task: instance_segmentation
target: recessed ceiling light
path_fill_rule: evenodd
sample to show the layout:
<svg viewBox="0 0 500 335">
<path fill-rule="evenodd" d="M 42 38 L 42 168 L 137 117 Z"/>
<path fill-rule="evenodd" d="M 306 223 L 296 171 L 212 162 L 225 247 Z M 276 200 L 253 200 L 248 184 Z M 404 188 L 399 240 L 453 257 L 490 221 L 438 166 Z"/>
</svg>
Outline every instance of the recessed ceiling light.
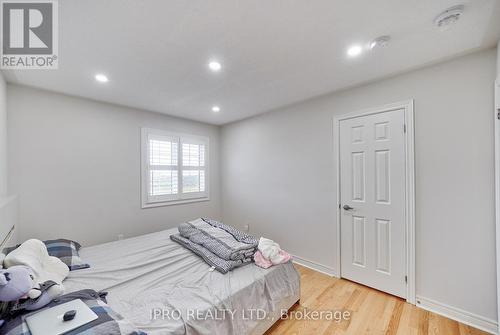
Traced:
<svg viewBox="0 0 500 335">
<path fill-rule="evenodd" d="M 221 70 L 222 66 L 220 62 L 216 61 L 210 61 L 208 65 L 209 69 L 214 72 L 217 72 Z"/>
<path fill-rule="evenodd" d="M 351 57 L 355 57 L 358 56 L 362 53 L 363 49 L 361 45 L 353 45 L 349 47 L 347 51 L 347 55 Z"/>
<path fill-rule="evenodd" d="M 212 112 L 216 113 L 220 112 L 220 107 L 218 106 L 213 106 L 212 108 Z"/>
<path fill-rule="evenodd" d="M 109 81 L 109 80 L 107 76 L 103 74 L 96 74 L 95 77 L 96 81 L 103 83 L 105 83 Z"/>
</svg>

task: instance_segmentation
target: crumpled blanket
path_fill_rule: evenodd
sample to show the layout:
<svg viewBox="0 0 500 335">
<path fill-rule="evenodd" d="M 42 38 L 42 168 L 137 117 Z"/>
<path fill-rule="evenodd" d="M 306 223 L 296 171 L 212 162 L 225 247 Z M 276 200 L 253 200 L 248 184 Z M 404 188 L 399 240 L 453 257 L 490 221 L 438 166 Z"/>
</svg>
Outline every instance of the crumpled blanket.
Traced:
<svg viewBox="0 0 500 335">
<path fill-rule="evenodd" d="M 254 258 L 256 265 L 262 268 L 268 268 L 272 266 L 288 262 L 292 258 L 289 254 L 280 248 L 280 245 L 272 240 L 262 237 L 259 239 L 258 250 L 255 254 Z"/>
<path fill-rule="evenodd" d="M 47 248 L 42 241 L 35 239 L 30 239 L 21 244 L 19 247 L 9 253 L 4 260 L 4 265 L 6 268 L 17 265 L 23 265 L 31 268 L 35 276 L 34 280 L 38 283 L 42 283 L 50 280 L 60 285 L 67 276 L 69 272 L 69 267 L 59 259 L 48 254 Z"/>
<path fill-rule="evenodd" d="M 244 260 L 251 259 L 257 248 L 258 241 L 253 237 L 216 221 L 212 221 L 207 219 L 197 219 L 179 225 L 178 229 L 181 236 L 189 240 L 206 248 L 216 255 L 225 260 Z"/>
<path fill-rule="evenodd" d="M 213 226 L 224 230 L 232 235 L 238 241 L 257 246 L 259 241 L 253 236 L 244 232 L 241 231 L 229 225 L 226 225 L 221 222 L 214 220 L 206 218 L 202 218 L 202 220 L 209 224 Z"/>
<path fill-rule="evenodd" d="M 237 267 L 248 264 L 252 261 L 252 258 L 248 258 L 241 260 L 225 260 L 213 253 L 209 250 L 203 246 L 193 242 L 190 240 L 181 236 L 180 234 L 174 234 L 169 236 L 171 240 L 180 244 L 186 248 L 190 250 L 199 256 L 202 257 L 205 262 L 214 268 L 218 271 L 224 274 L 232 270 Z"/>
</svg>

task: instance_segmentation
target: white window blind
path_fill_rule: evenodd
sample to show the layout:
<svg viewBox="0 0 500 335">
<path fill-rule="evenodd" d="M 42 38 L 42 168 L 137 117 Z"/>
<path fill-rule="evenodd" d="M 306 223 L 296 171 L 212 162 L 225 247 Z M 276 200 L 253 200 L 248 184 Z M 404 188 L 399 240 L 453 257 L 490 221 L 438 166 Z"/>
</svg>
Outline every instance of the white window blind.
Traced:
<svg viewBox="0 0 500 335">
<path fill-rule="evenodd" d="M 182 188 L 183 193 L 190 193 L 205 192 L 205 144 L 195 144 L 182 142 L 182 179 L 183 183 Z"/>
<path fill-rule="evenodd" d="M 208 199 L 207 163 L 208 159 L 208 138 L 197 136 L 174 133 L 151 129 L 142 129 L 142 169 L 143 207 L 159 206 L 189 201 L 204 200 Z"/>
</svg>

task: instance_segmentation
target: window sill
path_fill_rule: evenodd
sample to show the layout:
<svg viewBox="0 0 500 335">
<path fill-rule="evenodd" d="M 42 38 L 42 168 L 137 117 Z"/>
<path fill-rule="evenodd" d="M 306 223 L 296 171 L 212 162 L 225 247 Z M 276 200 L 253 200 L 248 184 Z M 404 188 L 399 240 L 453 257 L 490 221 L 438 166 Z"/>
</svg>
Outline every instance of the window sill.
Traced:
<svg viewBox="0 0 500 335">
<path fill-rule="evenodd" d="M 142 209 L 146 209 L 151 208 L 168 206 L 186 204 L 198 202 L 205 202 L 210 200 L 210 198 L 208 197 L 203 197 L 205 198 L 200 198 L 186 199 L 169 201 L 161 202 L 147 203 L 143 203 L 142 205 Z"/>
</svg>

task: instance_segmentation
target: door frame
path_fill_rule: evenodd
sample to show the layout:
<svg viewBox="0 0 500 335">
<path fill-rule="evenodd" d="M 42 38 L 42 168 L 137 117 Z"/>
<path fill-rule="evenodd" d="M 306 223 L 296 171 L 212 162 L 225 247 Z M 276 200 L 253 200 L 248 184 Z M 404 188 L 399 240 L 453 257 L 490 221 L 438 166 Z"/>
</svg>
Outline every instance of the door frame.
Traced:
<svg viewBox="0 0 500 335">
<path fill-rule="evenodd" d="M 495 82 L 494 93 L 494 123 L 495 133 L 494 137 L 495 159 L 495 203 L 496 249 L 497 282 L 497 298 L 498 320 L 500 320 L 500 75 Z M 499 331 L 500 329 L 500 321 L 499 323 Z"/>
<path fill-rule="evenodd" d="M 383 106 L 347 113 L 334 117 L 334 156 L 336 168 L 337 196 L 336 216 L 337 220 L 337 226 L 336 228 L 337 236 L 335 276 L 341 279 L 341 207 L 340 201 L 341 197 L 340 162 L 340 122 L 348 119 L 375 114 L 397 110 L 403 110 L 406 130 L 404 134 L 405 146 L 405 177 L 406 181 L 405 190 L 405 224 L 406 238 L 405 242 L 406 254 L 406 271 L 407 275 L 406 302 L 416 305 L 415 286 L 416 269 L 415 258 L 415 156 L 415 141 L 414 137 L 415 133 L 414 118 L 414 99 L 388 104 Z"/>
</svg>

